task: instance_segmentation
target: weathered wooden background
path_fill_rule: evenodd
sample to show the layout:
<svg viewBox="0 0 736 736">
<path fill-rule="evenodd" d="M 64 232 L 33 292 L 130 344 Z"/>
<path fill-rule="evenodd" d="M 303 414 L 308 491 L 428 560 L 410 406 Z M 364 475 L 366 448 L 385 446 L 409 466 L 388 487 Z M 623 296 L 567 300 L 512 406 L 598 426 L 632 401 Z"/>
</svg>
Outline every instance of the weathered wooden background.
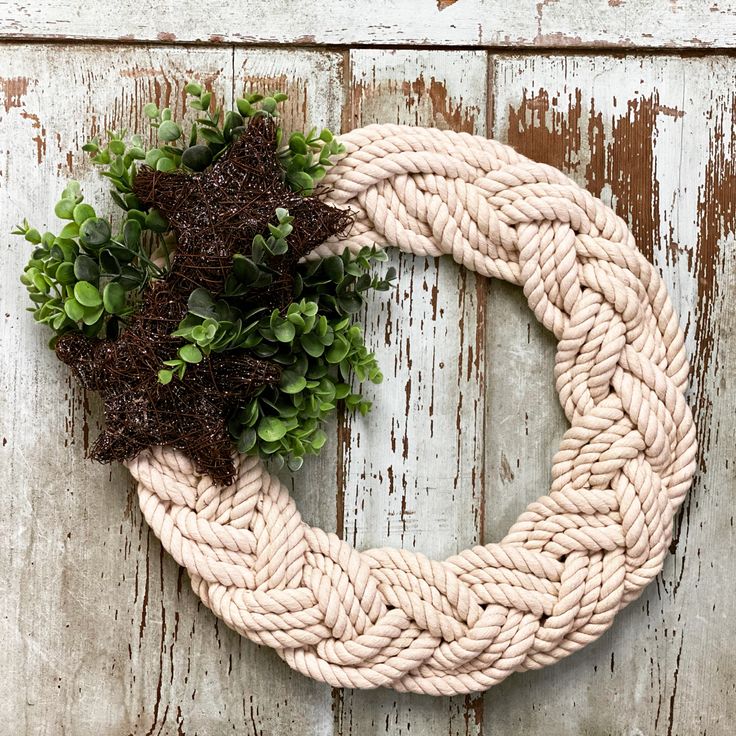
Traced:
<svg viewBox="0 0 736 736">
<path fill-rule="evenodd" d="M 70 0 L 0 0 L 0 232 L 2 236 L 0 357 L 2 512 L 0 521 L 0 735 L 341 735 L 697 735 L 733 734 L 736 715 L 734 512 L 736 496 L 736 244 L 736 3 L 731 0 L 371 0 L 197 2 Z M 89 136 L 106 128 L 139 126 L 142 106 L 150 100 L 182 108 L 182 82 L 195 74 L 230 100 L 246 85 L 289 92 L 288 122 L 346 129 L 379 120 L 445 126 L 495 137 L 570 173 L 629 220 L 641 248 L 660 267 L 680 312 L 694 366 L 691 394 L 701 442 L 699 475 L 681 514 L 665 572 L 597 643 L 551 669 L 514 676 L 484 695 L 443 699 L 330 689 L 291 672 L 273 653 L 242 640 L 198 604 L 182 574 L 141 520 L 126 472 L 85 462 L 85 446 L 99 429 L 99 416 L 45 346 L 46 336 L 32 322 L 17 278 L 29 249 L 6 234 L 24 214 L 40 225 L 54 222 L 53 205 L 68 176 L 80 179 L 91 195 L 105 189 L 79 149 Z M 438 557 L 502 535 L 520 511 L 548 486 L 550 461 L 565 427 L 552 381 L 553 341 L 533 319 L 519 290 L 462 273 L 455 264 L 393 256 L 400 272 L 399 290 L 370 304 L 366 328 L 387 375 L 369 419 L 341 418 L 324 453 L 299 473 L 296 494 L 304 516 L 361 546 L 404 545 Z"/>
</svg>

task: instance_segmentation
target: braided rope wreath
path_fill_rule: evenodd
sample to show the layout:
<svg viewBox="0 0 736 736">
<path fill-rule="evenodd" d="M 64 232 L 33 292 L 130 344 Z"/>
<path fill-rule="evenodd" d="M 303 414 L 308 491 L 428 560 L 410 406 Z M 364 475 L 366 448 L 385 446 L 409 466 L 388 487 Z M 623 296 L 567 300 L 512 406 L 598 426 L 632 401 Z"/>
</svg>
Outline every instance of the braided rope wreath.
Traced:
<svg viewBox="0 0 736 736">
<path fill-rule="evenodd" d="M 533 162 L 498 142 L 460 133 L 394 125 L 373 125 L 341 137 L 347 152 L 328 175 L 329 199 L 358 211 L 348 248 L 382 241 L 422 257 L 448 254 L 470 270 L 521 285 L 535 316 L 558 340 L 555 368 L 556 386 L 570 426 L 553 463 L 551 491 L 528 506 L 501 543 L 475 547 L 441 562 L 401 549 L 356 550 L 341 538 L 305 524 L 286 488 L 255 457 L 239 457 L 236 481 L 224 489 L 198 474 L 181 452 L 154 447 L 127 464 L 136 480 L 143 515 L 170 554 L 189 571 L 194 592 L 230 626 L 253 641 L 270 646 L 295 670 L 336 687 L 387 687 L 439 696 L 485 690 L 515 671 L 540 668 L 561 659 L 599 637 L 661 569 L 671 538 L 673 517 L 691 483 L 695 467 L 695 429 L 684 395 L 688 372 L 682 333 L 664 286 L 654 267 L 638 252 L 626 224 L 606 206 L 554 168 Z M 315 256 L 346 245 L 326 242 Z"/>
</svg>

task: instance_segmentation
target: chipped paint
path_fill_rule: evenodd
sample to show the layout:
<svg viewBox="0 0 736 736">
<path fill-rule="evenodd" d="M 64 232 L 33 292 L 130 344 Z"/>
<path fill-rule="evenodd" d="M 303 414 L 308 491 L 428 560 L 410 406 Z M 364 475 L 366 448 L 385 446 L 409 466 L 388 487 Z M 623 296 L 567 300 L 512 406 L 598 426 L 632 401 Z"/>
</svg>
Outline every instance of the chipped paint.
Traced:
<svg viewBox="0 0 736 736">
<path fill-rule="evenodd" d="M 36 163 L 41 164 L 46 153 L 47 144 L 46 141 L 46 128 L 42 125 L 38 115 L 27 111 L 23 111 L 20 116 L 25 120 L 30 120 L 32 129 L 37 132 L 32 139 L 36 146 Z"/>
<path fill-rule="evenodd" d="M 0 78 L 0 91 L 2 94 L 2 104 L 7 114 L 12 108 L 22 107 L 23 100 L 28 91 L 29 81 L 27 77 L 14 77 Z"/>
<path fill-rule="evenodd" d="M 649 260 L 653 260 L 654 252 L 660 241 L 660 217 L 659 184 L 654 151 L 657 133 L 657 118 L 660 108 L 658 96 L 655 92 L 652 96 L 631 99 L 626 104 L 626 113 L 615 116 L 612 122 L 610 138 L 604 149 L 600 146 L 602 139 L 598 129 L 589 132 L 590 162 L 586 169 L 586 178 L 590 192 L 600 197 L 606 187 L 610 188 L 613 205 L 617 213 L 628 222 L 639 249 Z M 596 120 L 595 101 L 591 101 L 591 120 Z"/>
<path fill-rule="evenodd" d="M 564 97 L 551 94 L 543 87 L 532 95 L 524 89 L 519 105 L 510 105 L 508 115 L 508 142 L 518 150 L 533 159 L 548 163 L 582 180 L 590 191 L 597 196 L 610 199 L 618 214 L 628 221 L 640 250 L 651 260 L 661 240 L 659 183 L 654 153 L 659 115 L 680 119 L 685 114 L 680 108 L 660 104 L 658 92 L 633 98 L 625 102 L 625 109 L 606 118 L 598 111 L 595 99 L 584 99 L 578 87 Z"/>
<path fill-rule="evenodd" d="M 712 116 L 712 129 L 705 168 L 704 184 L 698 190 L 698 239 L 695 257 L 695 271 L 697 279 L 697 304 L 695 318 L 695 338 L 698 348 L 694 361 L 696 395 L 695 412 L 701 450 L 699 454 L 701 473 L 706 470 L 706 459 L 712 443 L 712 426 L 710 422 L 713 398 L 708 386 L 707 376 L 712 372 L 715 380 L 719 381 L 718 352 L 718 322 L 721 305 L 720 282 L 726 267 L 727 252 L 733 265 L 736 233 L 736 96 L 732 96 L 730 107 L 723 108 L 723 100 Z"/>
<path fill-rule="evenodd" d="M 465 57 L 475 65 L 480 57 L 460 51 L 452 66 L 443 72 L 418 65 L 418 73 L 413 79 L 408 70 L 401 67 L 402 54 L 395 53 L 387 56 L 386 63 L 396 67 L 397 74 L 377 79 L 377 66 L 372 70 L 364 67 L 360 77 L 354 81 L 352 98 L 353 104 L 352 126 L 358 125 L 361 118 L 375 117 L 375 111 L 382 109 L 387 98 L 397 101 L 391 105 L 392 118 L 387 121 L 418 124 L 422 121 L 435 127 L 466 132 L 476 131 L 480 118 L 479 106 L 470 102 L 470 97 L 477 95 L 478 90 L 471 90 L 459 82 L 466 62 Z M 447 74 L 448 79 L 443 79 L 442 74 Z"/>
<path fill-rule="evenodd" d="M 546 89 L 542 88 L 530 95 L 527 90 L 523 90 L 520 103 L 509 107 L 509 119 L 507 135 L 508 143 L 525 155 L 534 160 L 544 162 L 570 173 L 576 171 L 580 162 L 579 157 L 581 149 L 582 134 L 580 126 L 582 111 L 580 90 L 575 90 L 575 94 L 570 94 L 564 102 L 557 96 L 550 96 Z"/>
</svg>

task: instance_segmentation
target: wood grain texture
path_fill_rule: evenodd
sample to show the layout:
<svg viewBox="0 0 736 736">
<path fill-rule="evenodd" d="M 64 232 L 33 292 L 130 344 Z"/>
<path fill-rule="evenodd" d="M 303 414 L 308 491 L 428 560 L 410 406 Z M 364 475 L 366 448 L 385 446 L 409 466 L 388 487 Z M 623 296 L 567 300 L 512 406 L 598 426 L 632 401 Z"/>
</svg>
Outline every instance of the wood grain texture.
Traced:
<svg viewBox="0 0 736 736">
<path fill-rule="evenodd" d="M 219 622 L 193 597 L 185 574 L 166 556 L 140 516 L 127 472 L 84 461 L 84 450 L 99 428 L 94 409 L 88 426 L 83 395 L 44 344 L 49 337 L 34 325 L 17 279 L 28 252 L 22 240 L 5 238 L 2 277 L 2 345 L 1 470 L 8 496 L 9 523 L 0 533 L 0 554 L 5 562 L 0 595 L 0 639 L 10 653 L 1 679 L 13 696 L 0 703 L 0 734 L 86 734 L 331 733 L 330 690 L 294 674 L 270 651 L 254 647 Z M 0 119 L 1 181 L 0 231 L 6 234 L 24 213 L 40 224 L 54 224 L 53 206 L 65 181 L 73 172 L 93 199 L 100 200 L 105 187 L 78 149 L 98 129 L 139 126 L 142 105 L 151 99 L 181 108 L 183 99 L 172 94 L 194 72 L 231 101 L 234 63 L 233 51 L 87 47 L 68 50 L 50 45 L 29 54 L 26 46 L 5 47 L 0 58 Z M 252 82 L 257 85 L 257 75 L 280 79 L 283 73 L 297 87 L 307 79 L 320 79 L 317 89 L 327 88 L 339 74 L 340 56 L 305 51 L 299 58 L 250 56 Z M 306 514 L 323 507 L 325 496 L 299 497 Z M 303 125 L 302 105 L 296 101 L 284 123 Z M 340 119 L 340 105 L 323 111 L 333 123 Z"/>
<path fill-rule="evenodd" d="M 402 546 L 439 559 L 479 542 L 483 499 L 484 352 L 482 335 L 484 299 L 479 280 L 449 260 L 415 258 L 392 250 L 389 261 L 398 271 L 398 289 L 369 299 L 364 325 L 369 346 L 374 350 L 386 377 L 382 385 L 367 390 L 375 405 L 369 417 L 345 418 L 340 427 L 339 440 L 344 538 L 357 547 Z M 349 126 L 355 127 L 381 121 L 454 128 L 483 134 L 486 120 L 487 59 L 483 52 L 429 51 L 384 51 L 351 51 Z M 377 725 L 386 722 L 386 733 L 477 733 L 470 699 L 460 697 L 427 702 L 426 698 L 381 690 L 373 692 L 347 691 L 335 694 L 339 733 L 361 736 L 376 733 Z"/>
<path fill-rule="evenodd" d="M 104 128 L 139 125 L 141 106 L 151 98 L 181 107 L 178 83 L 195 72 L 229 99 L 246 85 L 290 92 L 285 126 L 322 125 L 352 127 L 379 120 L 435 125 L 493 135 L 537 159 L 560 166 L 627 218 L 645 253 L 660 267 L 679 312 L 694 362 L 693 399 L 701 446 L 699 477 L 685 505 L 664 575 L 618 618 L 612 630 L 591 647 L 550 669 L 513 677 L 481 697 L 440 699 L 330 689 L 293 673 L 272 652 L 243 641 L 196 602 L 186 579 L 142 522 L 126 472 L 83 461 L 84 449 L 99 429 L 97 406 L 88 403 L 45 345 L 45 336 L 25 311 L 26 298 L 16 279 L 29 252 L 22 241 L 5 237 L 0 292 L 0 464 L 5 512 L 0 523 L 0 641 L 4 646 L 0 736 L 276 734 L 280 736 L 456 735 L 727 736 L 736 720 L 732 564 L 736 478 L 736 309 L 736 60 L 725 56 L 487 55 L 484 51 L 183 47 L 176 40 L 206 40 L 210 27 L 225 27 L 215 8 L 199 14 L 154 0 L 157 24 L 128 28 L 141 41 L 167 28 L 169 46 L 5 44 L 0 47 L 0 231 L 5 233 L 24 215 L 53 224 L 53 205 L 67 177 L 78 177 L 93 200 L 106 189 L 79 150 L 87 137 Z M 304 517 L 364 548 L 391 543 L 441 557 L 480 541 L 498 541 L 523 507 L 548 487 L 551 460 L 565 426 L 551 378 L 555 343 L 531 316 L 519 290 L 462 273 L 455 264 L 391 256 L 400 273 L 398 291 L 371 301 L 364 326 L 386 374 L 369 418 L 340 417 L 326 449 L 295 477 L 295 497 Z M 576 21 L 579 44 L 670 45 L 731 44 L 730 3 L 640 3 L 517 3 L 502 15 L 496 2 L 457 0 L 440 12 L 433 0 L 423 4 L 377 2 L 356 22 L 352 0 L 329 12 L 305 5 L 315 36 L 299 43 L 564 44 Z M 3 34 L 62 36 L 73 26 L 98 39 L 110 32 L 89 2 L 82 14 L 0 0 Z M 215 40 L 250 43 L 268 28 L 270 41 L 294 40 L 294 7 L 248 3 L 247 34 Z M 508 39 L 483 34 L 503 21 Z"/>
<path fill-rule="evenodd" d="M 721 553 L 734 543 L 734 444 L 723 437 L 724 427 L 734 428 L 734 398 L 725 391 L 733 380 L 733 332 L 734 242 L 734 117 L 736 64 L 729 59 L 575 57 L 497 58 L 494 65 L 494 134 L 536 159 L 558 166 L 609 204 L 628 221 L 642 251 L 660 268 L 680 315 L 694 367 L 690 396 L 699 430 L 701 471 L 677 522 L 675 539 L 663 575 L 618 617 L 612 630 L 589 648 L 552 669 L 513 678 L 486 695 L 486 713 L 530 733 L 725 734 L 734 720 L 732 645 L 718 653 L 718 642 L 732 642 L 736 628 L 730 615 L 734 602 L 734 589 L 718 584 L 731 564 Z M 514 458 L 521 469 L 520 486 L 538 481 L 545 454 L 551 453 L 561 433 L 558 411 L 547 413 L 554 399 L 551 377 L 542 391 L 535 383 L 540 351 L 536 345 L 519 365 L 526 405 L 533 405 L 533 462 L 530 470 L 524 444 Z M 525 318 L 529 335 L 546 352 L 549 341 L 528 314 L 516 328 L 516 346 L 523 342 Z M 504 483 L 493 484 L 495 461 L 501 478 L 508 477 L 497 457 L 489 457 L 488 508 Z M 493 388 L 504 398 L 516 389 L 498 375 Z M 487 516 L 491 530 L 504 530 L 510 518 Z M 563 710 L 565 723 L 547 726 Z M 504 432 L 503 442 L 514 446 L 515 435 Z"/>
<path fill-rule="evenodd" d="M 0 5 L 0 38 L 12 39 L 140 41 L 175 43 L 203 43 L 336 45 L 504 47 L 551 48 L 589 47 L 664 48 L 733 48 L 736 43 L 736 2 L 729 0 L 586 0 L 580 3 L 563 0 L 423 0 L 324 0 L 317 2 L 254 0 L 202 4 L 153 0 L 144 9 L 135 0 L 121 0 L 115 4 L 113 17 L 106 23 L 111 8 L 104 0 L 1 0 Z"/>
</svg>

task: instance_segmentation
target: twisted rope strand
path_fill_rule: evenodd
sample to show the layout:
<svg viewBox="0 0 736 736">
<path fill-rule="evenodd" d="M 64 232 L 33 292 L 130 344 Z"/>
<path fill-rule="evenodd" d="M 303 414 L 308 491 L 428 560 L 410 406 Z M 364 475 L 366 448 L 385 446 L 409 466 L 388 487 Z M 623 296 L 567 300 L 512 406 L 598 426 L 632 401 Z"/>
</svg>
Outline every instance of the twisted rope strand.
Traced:
<svg viewBox="0 0 736 736">
<path fill-rule="evenodd" d="M 515 671 L 544 667 L 592 642 L 610 626 L 617 611 L 633 600 L 660 570 L 671 539 L 673 516 L 691 483 L 695 467 L 695 429 L 684 396 L 688 372 L 683 336 L 661 278 L 636 248 L 626 224 L 598 200 L 555 169 L 531 161 L 498 142 L 462 133 L 391 125 L 373 125 L 342 136 L 346 152 L 326 178 L 330 200 L 358 211 L 356 226 L 347 242 L 325 242 L 314 255 L 327 255 L 340 248 L 384 242 L 416 255 L 448 255 L 465 267 L 521 286 L 535 316 L 558 340 L 555 368 L 556 389 L 570 426 L 554 459 L 550 492 L 530 504 L 500 543 L 474 547 L 441 562 L 397 548 L 357 551 L 336 536 L 305 524 L 286 488 L 253 457 L 239 457 L 236 481 L 225 489 L 198 475 L 186 457 L 168 448 L 152 447 L 127 465 L 137 481 L 142 513 L 169 553 L 189 572 L 194 590 L 219 618 L 251 640 L 271 647 L 294 669 L 336 687 L 386 687 L 441 696 L 487 689 Z"/>
</svg>

